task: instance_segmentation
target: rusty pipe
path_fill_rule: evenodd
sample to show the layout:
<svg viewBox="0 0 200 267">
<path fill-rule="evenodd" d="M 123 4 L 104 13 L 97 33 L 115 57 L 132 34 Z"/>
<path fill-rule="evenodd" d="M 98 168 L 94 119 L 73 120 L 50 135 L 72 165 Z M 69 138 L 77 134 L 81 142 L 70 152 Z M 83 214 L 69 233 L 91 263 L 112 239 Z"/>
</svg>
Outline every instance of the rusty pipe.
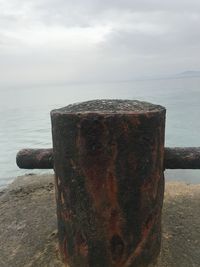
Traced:
<svg viewBox="0 0 200 267">
<path fill-rule="evenodd" d="M 164 155 L 164 169 L 200 169 L 200 147 L 166 147 Z M 53 149 L 21 149 L 17 154 L 16 158 L 16 162 L 19 168 L 26 169 L 53 169 Z"/>
</svg>

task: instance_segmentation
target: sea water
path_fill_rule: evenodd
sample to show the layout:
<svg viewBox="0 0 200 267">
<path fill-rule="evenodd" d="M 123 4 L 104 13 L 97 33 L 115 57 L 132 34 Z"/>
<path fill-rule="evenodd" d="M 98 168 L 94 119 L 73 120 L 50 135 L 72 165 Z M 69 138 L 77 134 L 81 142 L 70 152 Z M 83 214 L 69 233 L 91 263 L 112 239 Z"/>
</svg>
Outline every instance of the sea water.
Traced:
<svg viewBox="0 0 200 267">
<path fill-rule="evenodd" d="M 16 154 L 21 148 L 48 148 L 52 147 L 50 115 L 52 109 L 59 108 L 75 102 L 97 99 L 113 99 L 135 99 L 149 102 L 165 106 L 167 110 L 166 125 L 165 146 L 200 146 L 200 78 L 189 78 L 158 80 L 148 80 L 117 82 L 91 83 L 73 83 L 46 85 L 25 86 L 21 87 L 17 86 L 3 87 L 0 88 L 0 186 L 4 186 L 12 181 L 16 176 L 29 173 L 40 173 L 48 171 L 34 170 L 21 170 L 17 167 L 15 162 Z M 166 180 L 181 180 L 190 183 L 200 183 L 200 171 L 196 170 L 166 170 L 165 174 Z"/>
</svg>

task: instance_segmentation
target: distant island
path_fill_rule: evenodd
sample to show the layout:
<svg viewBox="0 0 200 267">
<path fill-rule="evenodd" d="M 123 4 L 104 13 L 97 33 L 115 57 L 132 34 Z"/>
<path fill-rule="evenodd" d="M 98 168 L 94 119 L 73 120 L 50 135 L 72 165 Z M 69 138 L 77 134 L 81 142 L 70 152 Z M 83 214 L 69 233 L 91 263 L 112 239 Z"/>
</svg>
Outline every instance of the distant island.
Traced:
<svg viewBox="0 0 200 267">
<path fill-rule="evenodd" d="M 190 70 L 186 70 L 188 71 L 184 71 L 179 73 L 174 74 L 170 74 L 162 75 L 163 74 L 156 76 L 145 76 L 129 80 L 125 80 L 124 82 L 136 80 L 140 81 L 141 79 L 141 81 L 150 80 L 163 80 L 167 79 L 168 80 L 173 79 L 190 78 L 200 77 L 200 70 L 194 70 L 196 71 Z M 122 82 L 121 80 L 120 82 Z"/>
<path fill-rule="evenodd" d="M 190 71 L 185 71 L 178 74 L 176 74 L 172 77 L 176 78 L 191 77 L 200 77 L 200 71 L 194 71 L 188 70 Z"/>
<path fill-rule="evenodd" d="M 189 71 L 184 71 L 179 73 L 166 75 L 162 75 L 155 77 L 147 78 L 143 80 L 158 80 L 162 79 L 160 80 L 167 79 L 174 79 L 189 78 L 200 77 L 200 70 L 194 70 L 196 71 L 188 70 Z"/>
</svg>

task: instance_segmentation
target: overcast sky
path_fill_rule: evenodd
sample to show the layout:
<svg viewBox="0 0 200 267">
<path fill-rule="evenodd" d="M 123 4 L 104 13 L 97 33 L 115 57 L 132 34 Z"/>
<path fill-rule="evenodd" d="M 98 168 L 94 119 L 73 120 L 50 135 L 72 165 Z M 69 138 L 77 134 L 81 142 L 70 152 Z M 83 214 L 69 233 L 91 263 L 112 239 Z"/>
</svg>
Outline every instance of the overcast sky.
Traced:
<svg viewBox="0 0 200 267">
<path fill-rule="evenodd" d="M 139 77 L 156 76 L 181 72 L 187 70 L 200 70 L 200 64 L 199 54 L 200 48 L 200 0 L 169 0 L 165 1 L 157 0 L 68 0 L 0 0 L 0 85 L 8 84 L 59 83 L 70 82 L 120 80 L 133 79 Z"/>
</svg>

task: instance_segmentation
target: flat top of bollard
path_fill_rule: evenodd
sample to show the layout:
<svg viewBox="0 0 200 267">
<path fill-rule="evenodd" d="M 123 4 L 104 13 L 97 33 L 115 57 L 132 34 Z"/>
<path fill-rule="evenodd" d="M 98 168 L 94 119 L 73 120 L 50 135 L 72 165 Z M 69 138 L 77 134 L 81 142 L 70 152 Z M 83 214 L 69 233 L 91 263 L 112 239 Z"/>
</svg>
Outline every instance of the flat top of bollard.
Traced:
<svg viewBox="0 0 200 267">
<path fill-rule="evenodd" d="M 66 113 L 106 113 L 110 114 L 115 113 L 140 113 L 157 112 L 165 110 L 165 108 L 159 105 L 155 105 L 150 103 L 136 100 L 123 100 L 113 99 L 107 100 L 101 99 L 103 100 L 94 100 L 83 102 L 75 103 L 62 108 L 53 110 L 52 112 L 61 113 L 61 114 Z"/>
</svg>

